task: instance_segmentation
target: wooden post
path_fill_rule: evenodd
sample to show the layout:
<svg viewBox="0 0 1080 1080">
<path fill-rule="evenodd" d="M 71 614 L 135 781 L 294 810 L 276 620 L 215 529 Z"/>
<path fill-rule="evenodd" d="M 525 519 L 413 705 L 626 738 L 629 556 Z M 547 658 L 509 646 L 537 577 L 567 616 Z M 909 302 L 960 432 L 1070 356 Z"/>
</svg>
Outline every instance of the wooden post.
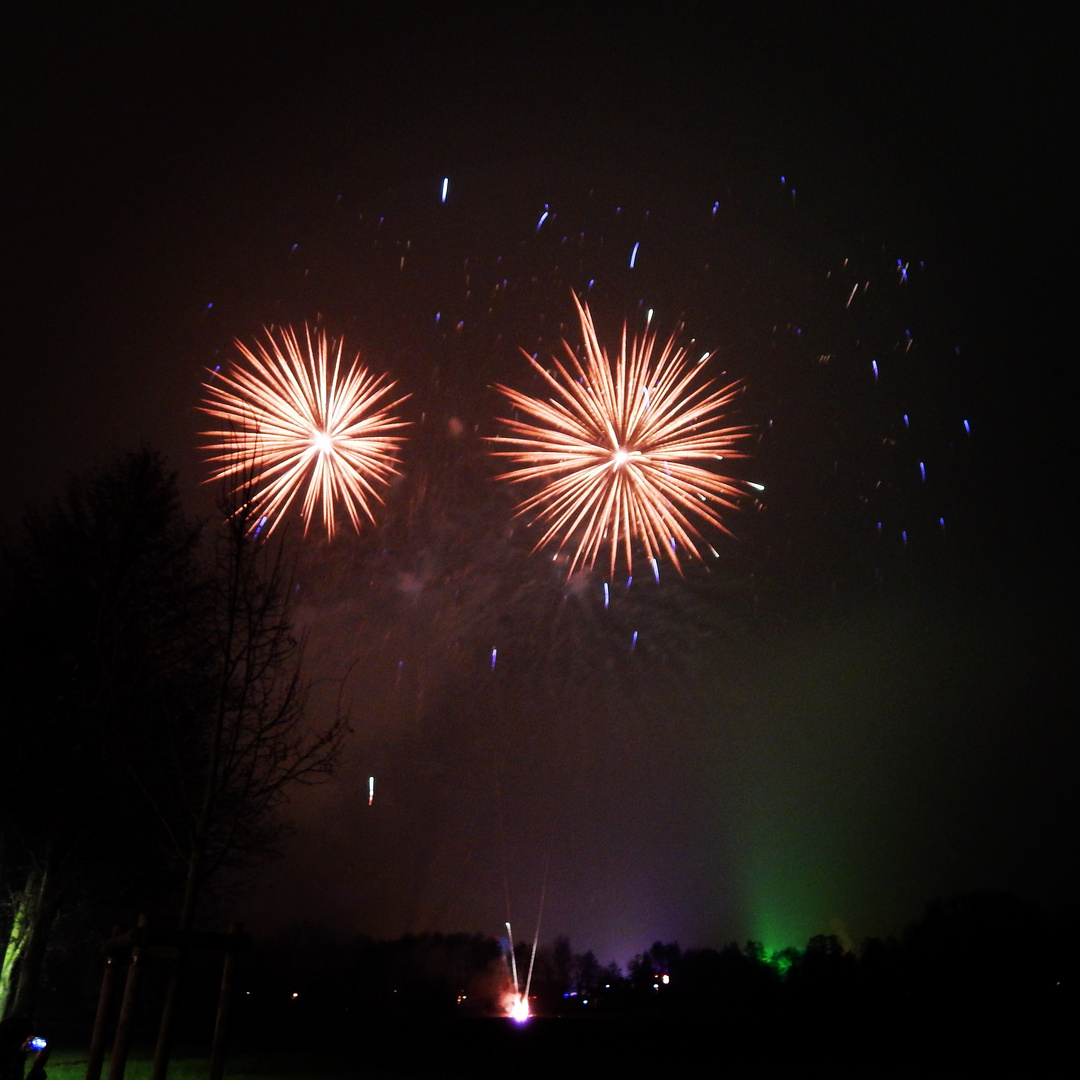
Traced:
<svg viewBox="0 0 1080 1080">
<path fill-rule="evenodd" d="M 235 969 L 238 959 L 238 942 L 232 942 L 225 949 L 217 1013 L 208 1072 L 208 1080 L 221 1080 L 224 1071 L 227 1031 L 233 996 Z M 242 931 L 242 923 L 232 923 L 229 930 L 230 936 L 238 936 Z"/>
<path fill-rule="evenodd" d="M 130 1043 L 131 1028 L 134 1018 L 137 991 L 141 970 L 140 960 L 144 951 L 141 941 L 141 935 L 137 935 L 132 950 L 115 1038 L 108 1074 L 108 1080 L 123 1080 Z M 145 930 L 147 923 L 147 915 L 140 915 L 138 919 L 138 930 Z"/>
<path fill-rule="evenodd" d="M 119 964 L 112 955 L 107 955 L 88 1056 L 85 1080 L 99 1080 L 104 1057 L 108 1015 Z M 115 925 L 111 936 L 115 937 L 119 932 L 119 927 Z"/>
</svg>

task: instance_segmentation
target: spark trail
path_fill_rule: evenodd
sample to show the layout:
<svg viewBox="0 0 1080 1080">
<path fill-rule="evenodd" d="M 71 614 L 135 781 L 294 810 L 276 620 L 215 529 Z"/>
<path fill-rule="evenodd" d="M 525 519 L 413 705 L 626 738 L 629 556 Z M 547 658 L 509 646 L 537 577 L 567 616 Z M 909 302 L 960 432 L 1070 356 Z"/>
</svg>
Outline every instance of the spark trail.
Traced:
<svg viewBox="0 0 1080 1080">
<path fill-rule="evenodd" d="M 557 376 L 525 354 L 555 396 L 544 401 L 499 384 L 500 393 L 535 422 L 502 419 L 511 433 L 490 440 L 507 448 L 493 451 L 516 465 L 498 478 L 518 483 L 540 481 L 543 486 L 519 505 L 518 514 L 534 513 L 548 527 L 535 546 L 574 547 L 568 572 L 592 567 L 607 544 L 612 576 L 620 547 L 631 574 L 635 541 L 644 546 L 646 556 L 652 563 L 661 552 L 680 570 L 679 550 L 698 558 L 699 522 L 729 532 L 718 510 L 734 510 L 744 492 L 740 483 L 697 464 L 746 457 L 737 446 L 749 433 L 748 427 L 723 426 L 725 411 L 742 387 L 736 382 L 717 390 L 698 379 L 701 361 L 692 365 L 674 335 L 660 348 L 653 332 L 628 342 L 625 323 L 620 350 L 613 362 L 598 340 L 591 313 L 574 294 L 586 355 L 584 367 L 566 342 L 567 363 L 553 357 Z"/>
<path fill-rule="evenodd" d="M 378 490 L 397 474 L 397 451 L 403 439 L 392 433 L 407 425 L 391 412 L 405 397 L 385 403 L 395 384 L 373 374 L 359 363 L 359 356 L 343 371 L 343 340 L 331 343 L 324 332 L 313 335 L 306 326 L 303 346 L 292 328 L 284 327 L 251 350 L 239 341 L 235 343 L 245 363 L 236 363 L 228 374 L 211 372 L 200 411 L 225 422 L 225 427 L 202 433 L 211 440 L 205 448 L 214 467 L 211 479 L 227 478 L 247 500 L 243 509 L 255 521 L 268 518 L 267 534 L 273 531 L 301 490 L 305 535 L 319 505 L 328 538 L 335 534 L 337 504 L 343 506 L 354 528 L 359 532 L 362 516 L 373 522 L 372 503 L 382 502 Z"/>
</svg>

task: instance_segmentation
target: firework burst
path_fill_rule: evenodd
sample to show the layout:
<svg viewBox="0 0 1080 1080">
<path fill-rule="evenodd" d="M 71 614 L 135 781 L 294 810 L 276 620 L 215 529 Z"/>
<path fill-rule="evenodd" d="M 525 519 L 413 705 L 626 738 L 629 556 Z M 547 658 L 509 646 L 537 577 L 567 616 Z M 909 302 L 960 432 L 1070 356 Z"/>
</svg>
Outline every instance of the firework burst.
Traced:
<svg viewBox="0 0 1080 1080">
<path fill-rule="evenodd" d="M 382 501 L 377 490 L 397 474 L 397 451 L 403 439 L 391 433 L 407 425 L 391 412 L 405 398 L 384 402 L 395 384 L 372 374 L 355 359 L 343 373 L 343 341 L 329 342 L 325 333 L 313 333 L 305 326 L 303 346 L 292 328 L 282 327 L 276 336 L 267 329 L 267 343 L 258 342 L 254 351 L 237 340 L 236 345 L 246 364 L 236 363 L 228 374 L 212 372 L 200 410 L 227 423 L 225 428 L 202 433 L 212 441 L 205 447 L 214 468 L 212 478 L 233 479 L 254 522 L 268 521 L 267 533 L 271 532 L 303 488 L 302 509 L 306 532 L 319 504 L 328 537 L 335 535 L 335 508 L 341 504 L 358 532 L 362 516 L 373 522 L 372 503 Z"/>
<path fill-rule="evenodd" d="M 675 335 L 658 349 L 655 333 L 628 343 L 625 323 L 619 353 L 613 364 L 598 341 L 590 310 L 574 296 L 586 348 L 584 368 L 567 343 L 568 365 L 553 357 L 558 378 L 525 354 L 556 396 L 544 402 L 505 386 L 497 386 L 513 405 L 536 422 L 502 419 L 513 434 L 491 439 L 510 448 L 494 452 L 519 464 L 498 478 L 519 482 L 542 481 L 542 488 L 519 505 L 518 514 L 534 512 L 548 526 L 535 548 L 555 543 L 559 551 L 577 541 L 568 572 L 593 567 L 603 546 L 608 545 L 612 575 L 620 546 L 632 573 L 634 541 L 640 542 L 654 567 L 661 551 L 679 569 L 679 550 L 699 558 L 697 520 L 728 533 L 717 508 L 734 509 L 743 491 L 737 482 L 694 463 L 745 457 L 736 448 L 749 429 L 720 426 L 725 408 L 740 390 L 738 382 L 710 392 L 711 382 L 698 383 L 698 366 L 688 363 L 685 348 L 677 347 Z"/>
</svg>

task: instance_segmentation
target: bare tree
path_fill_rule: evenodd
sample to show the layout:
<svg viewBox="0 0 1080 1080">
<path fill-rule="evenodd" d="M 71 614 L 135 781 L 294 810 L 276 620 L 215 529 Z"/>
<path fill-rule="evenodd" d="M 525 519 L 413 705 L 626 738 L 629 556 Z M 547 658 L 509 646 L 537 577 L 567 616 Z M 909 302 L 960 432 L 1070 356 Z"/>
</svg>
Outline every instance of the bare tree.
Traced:
<svg viewBox="0 0 1080 1080">
<path fill-rule="evenodd" d="M 208 536 L 190 523 L 181 514 L 174 480 L 159 455 L 149 450 L 120 457 L 104 469 L 72 483 L 64 497 L 46 510 L 30 514 L 20 537 L 0 549 L 0 845 L 4 858 L 0 912 L 0 1010 L 31 1009 L 51 928 L 57 913 L 93 894 L 139 896 L 143 905 L 172 891 L 181 932 L 191 931 L 206 884 L 226 867 L 254 867 L 272 855 L 283 824 L 278 812 L 293 785 L 323 781 L 332 770 L 347 728 L 340 709 L 318 724 L 306 713 L 309 687 L 301 671 L 302 648 L 290 620 L 290 567 L 281 545 L 262 542 L 238 505 L 225 507 L 225 522 Z M 165 1012 L 162 1044 L 167 1054 L 182 963 Z"/>
<path fill-rule="evenodd" d="M 191 931 L 205 883 L 223 867 L 251 867 L 271 856 L 282 825 L 277 812 L 293 786 L 324 781 L 334 769 L 348 725 L 340 709 L 318 724 L 308 719 L 309 686 L 302 675 L 302 644 L 294 632 L 291 619 L 292 577 L 282 541 L 260 541 L 258 523 L 249 520 L 243 501 L 224 504 L 224 522 L 215 536 L 207 585 L 206 698 L 201 707 L 195 753 L 180 739 L 175 757 L 177 780 L 160 788 L 179 804 L 156 803 L 174 851 L 187 868 L 178 926 L 182 934 Z M 166 1074 L 184 966 L 182 953 L 170 980 L 154 1063 L 153 1080 L 162 1080 Z"/>
</svg>

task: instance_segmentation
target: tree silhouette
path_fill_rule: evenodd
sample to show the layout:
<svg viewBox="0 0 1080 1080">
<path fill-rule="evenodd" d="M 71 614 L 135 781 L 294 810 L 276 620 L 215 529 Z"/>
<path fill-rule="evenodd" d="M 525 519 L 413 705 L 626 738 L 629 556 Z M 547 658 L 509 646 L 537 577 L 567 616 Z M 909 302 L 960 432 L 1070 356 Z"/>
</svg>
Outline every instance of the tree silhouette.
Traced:
<svg viewBox="0 0 1080 1080">
<path fill-rule="evenodd" d="M 293 785 L 319 783 L 332 773 L 348 726 L 340 709 L 320 724 L 310 723 L 306 713 L 309 686 L 302 677 L 302 645 L 293 632 L 291 620 L 291 578 L 280 539 L 269 545 L 259 538 L 259 523 L 250 519 L 246 494 L 242 489 L 221 503 L 223 521 L 213 535 L 205 593 L 202 698 L 196 713 L 192 742 L 176 741 L 185 748 L 170 760 L 175 773 L 162 786 L 144 785 L 169 836 L 171 850 L 186 868 L 178 924 L 181 936 L 192 930 L 204 885 L 221 867 L 253 867 L 271 856 L 282 825 L 277 813 Z M 165 1077 L 185 961 L 183 949 L 169 982 L 152 1074 L 155 1080 Z"/>
<path fill-rule="evenodd" d="M 166 729 L 175 729 L 190 700 L 188 688 L 194 675 L 192 642 L 200 591 L 194 558 L 198 531 L 181 514 L 175 482 L 158 454 L 145 450 L 117 458 L 101 471 L 71 483 L 63 497 L 47 509 L 28 513 L 19 537 L 2 548 L 0 599 L 0 706 L 3 712 L 0 739 L 0 816 L 8 861 L 5 879 L 12 904 L 0 979 L 0 1008 L 7 1012 L 32 1008 L 51 924 L 60 906 L 78 889 L 81 896 L 107 891 L 117 901 L 131 888 L 165 884 L 168 876 L 154 830 L 138 807 L 139 748 L 152 745 Z"/>
</svg>

